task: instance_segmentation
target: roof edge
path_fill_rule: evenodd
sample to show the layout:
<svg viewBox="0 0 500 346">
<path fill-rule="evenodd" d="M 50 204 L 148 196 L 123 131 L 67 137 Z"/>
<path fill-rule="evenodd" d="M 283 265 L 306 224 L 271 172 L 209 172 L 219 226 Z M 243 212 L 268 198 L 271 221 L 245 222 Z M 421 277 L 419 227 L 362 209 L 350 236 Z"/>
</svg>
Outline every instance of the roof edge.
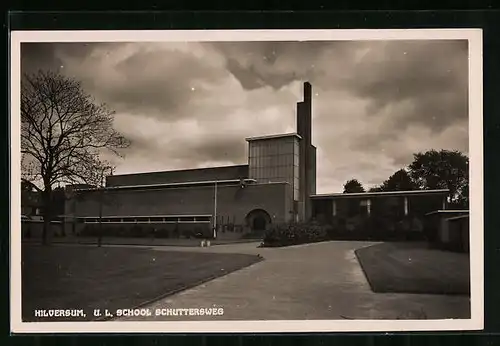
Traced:
<svg viewBox="0 0 500 346">
<path fill-rule="evenodd" d="M 320 194 L 310 195 L 311 198 L 319 198 L 326 197 L 324 198 L 333 197 L 353 197 L 374 196 L 397 195 L 408 195 L 431 194 L 442 194 L 449 193 L 449 189 L 437 189 L 433 190 L 418 190 L 396 191 L 389 191 L 373 192 L 351 193 L 342 193 Z"/>
<path fill-rule="evenodd" d="M 303 138 L 297 133 L 286 133 L 284 134 L 266 135 L 262 136 L 250 137 L 245 138 L 246 141 L 255 141 L 260 140 L 273 139 L 291 137 L 295 137 L 301 139 Z"/>
<path fill-rule="evenodd" d="M 216 180 L 194 181 L 184 182 L 170 183 L 148 184 L 126 185 L 106 186 L 102 188 L 92 188 L 74 189 L 77 191 L 88 191 L 109 190 L 140 189 L 177 187 L 202 186 L 220 184 L 238 184 L 242 181 L 249 183 L 253 183 L 257 181 L 255 179 L 247 178 L 240 179 L 226 179 Z"/>
<path fill-rule="evenodd" d="M 114 174 L 106 177 L 117 177 L 128 176 L 141 175 L 156 174 L 167 173 L 176 172 L 197 171 L 205 170 L 226 169 L 239 167 L 244 168 L 242 167 L 247 167 L 249 166 L 248 162 L 247 164 L 232 165 L 222 166 L 206 167 L 194 168 L 182 169 L 166 170 L 160 171 L 140 172 L 134 173 Z"/>
</svg>

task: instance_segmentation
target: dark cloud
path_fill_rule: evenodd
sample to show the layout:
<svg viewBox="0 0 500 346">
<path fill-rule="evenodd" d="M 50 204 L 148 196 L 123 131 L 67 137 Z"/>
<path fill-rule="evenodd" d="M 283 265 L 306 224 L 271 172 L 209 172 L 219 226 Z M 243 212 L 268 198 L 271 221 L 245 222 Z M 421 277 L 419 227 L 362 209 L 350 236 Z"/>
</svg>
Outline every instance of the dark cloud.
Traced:
<svg viewBox="0 0 500 346">
<path fill-rule="evenodd" d="M 182 52 L 173 50 L 166 54 L 161 51 L 138 51 L 116 65 L 116 73 L 120 75 L 122 80 L 104 86 L 96 84 L 92 87 L 100 93 L 107 102 L 120 105 L 120 109 L 138 112 L 142 110 L 151 111 L 161 111 L 162 115 L 170 118 L 194 97 L 202 97 L 205 92 L 202 88 L 197 87 L 197 81 L 208 81 L 215 84 L 224 76 L 224 72 L 207 65 L 188 52 Z M 155 62 L 154 68 L 151 68 L 151 62 Z"/>
<path fill-rule="evenodd" d="M 246 136 L 293 131 L 295 120 L 295 103 L 301 100 L 301 84 L 307 80 L 313 84 L 314 100 L 314 143 L 318 148 L 318 192 L 338 191 L 347 179 L 357 177 L 365 184 L 378 184 L 397 170 L 411 162 L 413 152 L 435 148 L 467 150 L 468 82 L 468 49 L 466 41 L 319 41 L 313 42 L 99 43 L 22 43 L 22 72 L 33 72 L 39 69 L 51 69 L 81 80 L 88 93 L 117 111 L 115 126 L 134 142 L 118 171 L 126 172 L 195 167 L 221 162 L 240 164 L 245 162 Z"/>
<path fill-rule="evenodd" d="M 414 122 L 427 125 L 439 132 L 457 118 L 466 118 L 468 106 L 467 101 L 468 76 L 467 41 L 458 41 L 409 41 L 387 42 L 277 42 L 230 44 L 218 43 L 217 48 L 227 54 L 227 68 L 239 81 L 244 88 L 250 90 L 268 85 L 278 90 L 294 81 L 310 80 L 317 89 L 326 90 L 332 87 L 341 87 L 361 98 L 370 100 L 368 115 L 378 115 L 388 107 L 400 103 L 408 103 L 410 109 L 394 118 L 393 126 L 396 131 Z"/>
<path fill-rule="evenodd" d="M 235 43 L 211 43 L 214 47 L 227 57 L 226 67 L 241 84 L 244 89 L 250 90 L 266 86 L 270 86 L 275 89 L 279 89 L 295 81 L 301 81 L 307 79 L 311 79 L 313 72 L 311 66 L 311 57 L 320 52 L 326 47 L 338 46 L 341 43 L 335 42 L 328 42 L 318 41 L 316 42 L 257 42 Z M 281 63 L 291 58 L 294 59 L 295 69 L 280 69 Z"/>
<path fill-rule="evenodd" d="M 38 43 L 21 43 L 21 72 L 29 74 L 31 73 L 35 73 L 39 70 L 53 70 L 57 71 L 63 63 L 56 55 L 56 48 L 54 44 Z"/>
<path fill-rule="evenodd" d="M 399 129 L 409 125 L 414 122 L 426 124 L 435 131 L 440 131 L 455 120 L 467 118 L 468 104 L 468 77 L 467 41 L 426 41 L 424 42 L 392 42 L 385 47 L 381 57 L 373 56 L 381 53 L 369 51 L 357 65 L 351 77 L 345 79 L 343 84 L 355 94 L 363 98 L 369 98 L 372 102 L 368 115 L 377 115 L 384 108 L 394 104 L 407 101 L 412 105 L 413 109 L 394 118 L 394 126 Z"/>
<path fill-rule="evenodd" d="M 113 43 L 21 43 L 21 67 L 23 73 L 35 73 L 39 70 L 61 71 L 64 67 L 65 61 L 66 58 L 83 59 L 89 56 L 93 50 L 100 47 L 113 46 Z"/>
</svg>

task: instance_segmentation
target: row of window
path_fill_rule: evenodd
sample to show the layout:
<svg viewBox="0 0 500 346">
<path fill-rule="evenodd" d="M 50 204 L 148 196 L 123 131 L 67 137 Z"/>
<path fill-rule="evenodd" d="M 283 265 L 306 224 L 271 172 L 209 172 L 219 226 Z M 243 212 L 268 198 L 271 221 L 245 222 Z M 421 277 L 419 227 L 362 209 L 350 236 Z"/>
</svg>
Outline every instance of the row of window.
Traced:
<svg viewBox="0 0 500 346">
<path fill-rule="evenodd" d="M 285 181 L 291 183 L 295 182 L 294 181 L 293 176 L 287 174 L 288 172 L 271 171 L 265 170 L 261 170 L 261 171 L 250 172 L 250 176 L 254 179 L 261 181 L 268 179 L 274 181 L 278 181 L 282 182 Z"/>
<path fill-rule="evenodd" d="M 358 202 L 354 200 L 347 205 L 348 215 L 352 216 L 360 214 L 361 215 L 371 215 L 372 211 L 372 201 L 369 199 L 365 200 L 362 200 Z M 401 204 L 398 203 L 385 209 L 394 211 L 398 214 L 407 216 L 409 213 L 409 206 L 408 199 L 404 199 L 404 202 Z M 333 216 L 337 216 L 337 205 L 336 201 L 333 201 L 332 206 L 332 210 Z"/>
<path fill-rule="evenodd" d="M 96 223 L 100 222 L 105 223 L 211 223 L 211 216 L 203 216 L 187 217 L 181 216 L 183 217 L 102 217 L 100 220 L 98 217 L 94 217 L 80 218 L 79 221 L 86 223 Z"/>
<path fill-rule="evenodd" d="M 295 173 L 293 174 L 298 175 L 299 171 L 299 166 L 289 165 L 281 165 L 269 164 L 267 165 L 251 165 L 249 166 L 249 170 L 250 172 L 254 171 L 269 170 L 269 169 L 280 170 L 286 172 L 290 172 L 290 174 Z"/>
<path fill-rule="evenodd" d="M 290 141 L 285 141 L 281 140 L 273 143 L 272 141 L 267 142 L 255 143 L 251 143 L 249 147 L 249 156 L 272 155 L 285 154 L 289 154 L 298 153 L 299 149 L 298 142 L 294 140 Z"/>
<path fill-rule="evenodd" d="M 291 180 L 294 176 L 298 180 L 299 172 L 299 168 L 297 167 L 271 166 L 264 167 L 250 167 L 249 173 L 252 178 L 256 176 L 261 177 L 287 177 Z"/>
<path fill-rule="evenodd" d="M 293 166 L 291 165 L 299 166 L 299 155 L 286 154 L 288 155 L 269 155 L 249 156 L 249 166 L 267 166 L 271 165 L 280 166 Z"/>
</svg>

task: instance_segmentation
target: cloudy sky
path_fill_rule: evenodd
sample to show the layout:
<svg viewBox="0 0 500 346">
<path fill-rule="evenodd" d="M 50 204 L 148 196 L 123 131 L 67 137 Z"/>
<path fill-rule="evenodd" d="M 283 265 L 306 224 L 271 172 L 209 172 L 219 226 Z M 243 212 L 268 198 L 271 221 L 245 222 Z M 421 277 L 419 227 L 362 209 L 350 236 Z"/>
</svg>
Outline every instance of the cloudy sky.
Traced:
<svg viewBox="0 0 500 346">
<path fill-rule="evenodd" d="M 430 149 L 455 149 L 468 153 L 468 50 L 466 41 L 341 41 L 335 42 L 248 42 L 126 43 L 23 43 L 21 52 L 23 73 L 50 69 L 81 80 L 87 92 L 116 111 L 115 127 L 134 142 L 123 160 L 117 162 L 116 174 L 247 163 L 245 137 L 290 132 L 295 132 L 295 104 L 302 99 L 302 83 L 309 80 L 313 86 L 313 142 L 318 148 L 318 193 L 340 192 L 346 180 L 357 177 L 367 188 L 380 183 L 393 173 L 411 162 L 413 153 Z"/>
</svg>

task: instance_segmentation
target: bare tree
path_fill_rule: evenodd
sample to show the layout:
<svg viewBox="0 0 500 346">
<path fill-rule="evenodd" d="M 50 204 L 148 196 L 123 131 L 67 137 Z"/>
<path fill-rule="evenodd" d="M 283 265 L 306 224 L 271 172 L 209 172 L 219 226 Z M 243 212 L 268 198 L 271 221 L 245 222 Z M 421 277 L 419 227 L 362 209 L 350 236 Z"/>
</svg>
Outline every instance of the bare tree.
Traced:
<svg viewBox="0 0 500 346">
<path fill-rule="evenodd" d="M 79 81 L 56 73 L 40 71 L 36 74 L 24 75 L 21 84 L 21 144 L 23 181 L 28 182 L 41 193 L 44 216 L 43 243 L 47 243 L 47 232 L 54 215 L 51 207 L 54 187 L 58 184 L 80 184 L 99 185 L 103 169 L 111 164 L 101 158 L 104 152 L 110 152 L 118 156 L 122 156 L 121 150 L 129 146 L 130 142 L 113 128 L 114 112 L 108 109 L 105 104 L 97 104 L 93 98 L 85 92 Z"/>
</svg>

